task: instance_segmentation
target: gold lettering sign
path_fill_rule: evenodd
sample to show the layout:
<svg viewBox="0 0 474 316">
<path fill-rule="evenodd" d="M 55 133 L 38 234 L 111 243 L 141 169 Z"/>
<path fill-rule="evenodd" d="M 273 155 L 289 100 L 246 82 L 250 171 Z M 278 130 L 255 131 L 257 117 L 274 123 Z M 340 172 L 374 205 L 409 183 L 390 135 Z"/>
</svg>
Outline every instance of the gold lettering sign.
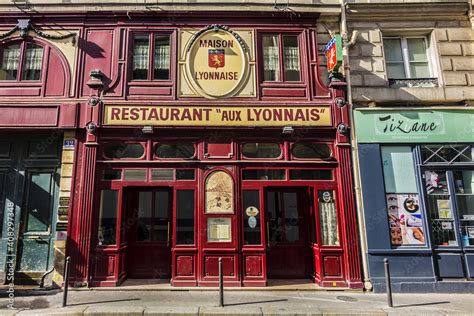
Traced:
<svg viewBox="0 0 474 316">
<path fill-rule="evenodd" d="M 304 107 L 242 107 L 180 106 L 143 106 L 107 105 L 105 108 L 104 125 L 140 125 L 163 126 L 251 126 L 273 127 L 284 126 L 331 126 L 331 112 L 329 106 Z"/>
<path fill-rule="evenodd" d="M 245 82 L 248 75 L 248 49 L 242 38 L 235 32 L 224 26 L 210 26 L 196 33 L 189 43 L 187 50 L 186 76 L 188 81 L 196 92 L 201 95 L 208 98 L 218 98 L 231 97 L 240 90 Z"/>
</svg>

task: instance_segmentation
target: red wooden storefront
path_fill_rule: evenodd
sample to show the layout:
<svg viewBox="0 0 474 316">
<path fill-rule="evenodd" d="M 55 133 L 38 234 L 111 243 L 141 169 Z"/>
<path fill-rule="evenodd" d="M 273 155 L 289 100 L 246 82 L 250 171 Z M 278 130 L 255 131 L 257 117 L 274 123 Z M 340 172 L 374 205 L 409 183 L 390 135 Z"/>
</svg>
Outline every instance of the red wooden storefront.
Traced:
<svg viewBox="0 0 474 316">
<path fill-rule="evenodd" d="M 127 279 L 162 279 L 176 286 L 216 286 L 218 281 L 218 259 L 223 258 L 225 284 L 229 286 L 265 286 L 269 279 L 308 279 L 321 286 L 362 288 L 351 170 L 348 106 L 335 100 L 344 98 L 345 83 L 337 82 L 328 87 L 321 83 L 314 19 L 293 21 L 262 17 L 237 22 L 231 17 L 218 21 L 223 25 L 207 27 L 209 15 L 196 18 L 182 17 L 183 29 L 170 22 L 162 23 L 143 17 L 131 22 L 124 17 L 101 26 L 87 25 L 82 34 L 83 52 L 80 56 L 81 103 L 78 120 L 74 191 L 69 219 L 67 252 L 72 258 L 72 283 L 96 286 L 117 286 Z M 191 55 L 201 49 L 192 47 L 193 40 L 183 35 L 189 29 L 206 32 L 221 32 L 223 37 L 241 41 L 245 82 L 232 88 L 223 97 L 196 86 L 184 73 L 193 67 L 187 64 Z M 217 113 L 228 108 L 231 114 L 242 108 L 267 108 L 277 114 L 280 107 L 289 111 L 293 108 L 308 113 L 314 109 L 326 109 L 327 124 L 274 124 L 270 119 L 265 123 L 227 124 L 213 120 L 206 124 L 188 124 L 136 122 L 133 117 L 152 108 L 177 107 L 176 113 L 201 107 Z M 294 54 L 292 67 L 283 57 L 275 63 L 264 56 L 268 45 L 282 56 Z M 157 52 L 163 52 L 162 43 L 166 43 L 168 62 L 155 69 Z M 225 51 L 217 49 L 212 51 L 214 67 Z M 114 107 L 127 110 L 126 115 L 117 116 Z M 150 49 L 138 59 L 140 46 Z M 232 64 L 232 56 L 226 56 L 226 67 Z M 273 44 L 265 44 L 270 33 Z M 148 64 L 148 70 L 140 68 L 140 63 Z"/>
</svg>

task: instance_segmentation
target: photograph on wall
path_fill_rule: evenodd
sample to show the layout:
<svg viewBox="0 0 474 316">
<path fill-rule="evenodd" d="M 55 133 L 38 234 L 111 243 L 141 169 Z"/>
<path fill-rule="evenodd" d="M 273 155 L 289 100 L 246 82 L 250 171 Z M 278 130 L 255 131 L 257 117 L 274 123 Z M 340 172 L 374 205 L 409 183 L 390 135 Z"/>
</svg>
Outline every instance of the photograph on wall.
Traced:
<svg viewBox="0 0 474 316">
<path fill-rule="evenodd" d="M 386 196 L 387 208 L 391 233 L 391 242 L 393 246 L 408 245 L 419 245 L 425 243 L 424 231 L 423 226 L 423 222 L 418 195 L 416 194 L 387 194 Z"/>
<path fill-rule="evenodd" d="M 223 171 L 215 171 L 208 176 L 206 180 L 205 187 L 205 213 L 233 213 L 233 181 L 230 175 Z"/>
</svg>

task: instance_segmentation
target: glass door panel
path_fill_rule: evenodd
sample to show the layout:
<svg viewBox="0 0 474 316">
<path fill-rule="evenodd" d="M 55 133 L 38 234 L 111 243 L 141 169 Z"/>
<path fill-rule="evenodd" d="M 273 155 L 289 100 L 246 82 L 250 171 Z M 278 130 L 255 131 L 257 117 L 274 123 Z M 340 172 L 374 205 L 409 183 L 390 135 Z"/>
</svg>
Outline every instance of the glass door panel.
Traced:
<svg viewBox="0 0 474 316">
<path fill-rule="evenodd" d="M 474 171 L 455 171 L 454 173 L 455 189 L 457 208 L 460 224 L 461 237 L 463 246 L 474 246 L 474 190 L 473 192 L 474 184 Z"/>
</svg>

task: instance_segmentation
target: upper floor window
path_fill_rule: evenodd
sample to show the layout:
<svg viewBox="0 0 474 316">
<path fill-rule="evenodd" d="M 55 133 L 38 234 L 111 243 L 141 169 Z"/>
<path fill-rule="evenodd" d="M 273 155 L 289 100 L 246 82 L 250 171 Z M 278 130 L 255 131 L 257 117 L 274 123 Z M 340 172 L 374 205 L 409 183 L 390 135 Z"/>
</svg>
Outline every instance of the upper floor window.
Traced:
<svg viewBox="0 0 474 316">
<path fill-rule="evenodd" d="M 1 60 L 0 69 L 0 80 L 40 80 L 43 60 L 43 54 L 44 50 L 42 46 L 31 43 L 25 42 L 20 44 L 16 43 L 0 48 L 0 56 Z"/>
<path fill-rule="evenodd" d="M 262 41 L 263 49 L 263 81 L 301 81 L 300 66 L 300 53 L 298 35 L 272 34 L 263 35 Z"/>
<path fill-rule="evenodd" d="M 160 34 L 152 33 L 150 34 L 137 34 L 133 36 L 132 67 L 132 80 L 170 80 L 170 34 Z"/>
<path fill-rule="evenodd" d="M 410 86 L 430 86 L 437 85 L 437 79 L 431 79 L 435 77 L 432 65 L 430 65 L 430 55 L 428 42 L 426 37 L 422 36 L 392 36 L 383 38 L 384 52 L 387 74 L 389 80 L 391 85 L 401 85 L 406 86 L 405 82 Z"/>
</svg>

